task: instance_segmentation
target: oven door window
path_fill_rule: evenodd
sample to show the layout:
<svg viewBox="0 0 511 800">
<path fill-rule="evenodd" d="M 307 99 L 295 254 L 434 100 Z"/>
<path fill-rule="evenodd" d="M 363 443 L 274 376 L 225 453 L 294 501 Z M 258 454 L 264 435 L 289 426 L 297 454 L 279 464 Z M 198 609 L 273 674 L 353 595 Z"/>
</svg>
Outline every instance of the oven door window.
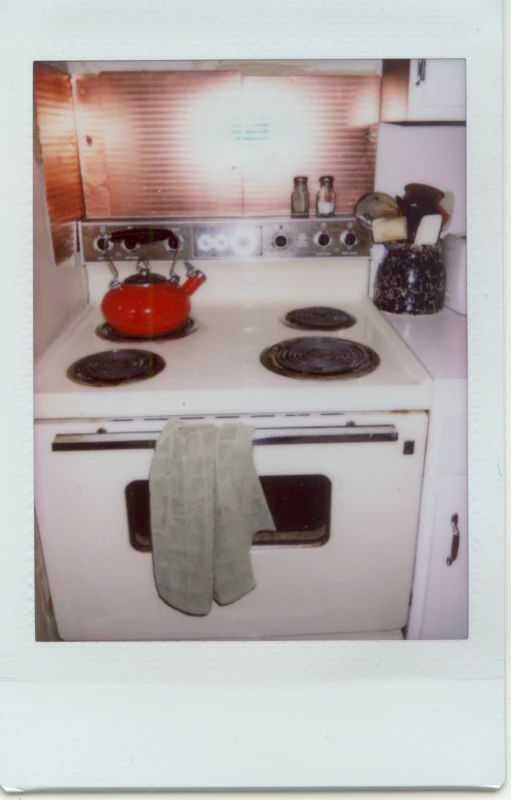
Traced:
<svg viewBox="0 0 511 800">
<path fill-rule="evenodd" d="M 277 531 L 259 531 L 255 533 L 253 541 L 254 546 L 317 546 L 327 543 L 330 533 L 331 497 L 331 482 L 327 476 L 315 475 L 260 476 L 261 484 L 276 526 Z M 149 483 L 146 479 L 129 482 L 125 490 L 130 545 L 140 552 L 151 552 L 149 508 Z"/>
</svg>

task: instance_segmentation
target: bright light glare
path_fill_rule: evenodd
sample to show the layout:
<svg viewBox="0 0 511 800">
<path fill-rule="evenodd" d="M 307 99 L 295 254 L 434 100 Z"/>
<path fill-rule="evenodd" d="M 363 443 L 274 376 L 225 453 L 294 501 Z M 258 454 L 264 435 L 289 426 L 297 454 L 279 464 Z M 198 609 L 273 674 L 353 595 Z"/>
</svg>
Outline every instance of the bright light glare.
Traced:
<svg viewBox="0 0 511 800">
<path fill-rule="evenodd" d="M 304 149 L 314 136 L 317 123 L 313 115 L 303 115 L 303 99 L 298 91 L 294 91 L 287 86 L 273 85 L 267 79 L 261 82 L 255 80 L 245 81 L 243 93 L 243 164 L 254 169 L 269 168 L 277 174 L 290 175 L 303 169 Z"/>
<path fill-rule="evenodd" d="M 260 229 L 255 227 L 251 228 L 245 227 L 247 228 L 237 228 L 234 232 L 231 238 L 231 247 L 233 252 L 237 255 L 244 256 L 255 255 L 258 251 L 260 243 Z"/>
<path fill-rule="evenodd" d="M 225 179 L 226 174 L 239 172 L 240 160 L 239 154 L 241 122 L 239 118 L 239 87 L 222 86 L 197 96 L 191 111 L 190 122 L 190 145 L 193 150 L 199 170 L 202 168 L 209 177 Z M 219 184 L 218 191 L 223 188 Z"/>
<path fill-rule="evenodd" d="M 375 124 L 379 121 L 379 93 L 375 91 L 372 86 L 368 86 L 364 89 L 360 88 L 355 97 L 349 120 L 349 124 L 355 127 L 363 127 Z"/>
</svg>

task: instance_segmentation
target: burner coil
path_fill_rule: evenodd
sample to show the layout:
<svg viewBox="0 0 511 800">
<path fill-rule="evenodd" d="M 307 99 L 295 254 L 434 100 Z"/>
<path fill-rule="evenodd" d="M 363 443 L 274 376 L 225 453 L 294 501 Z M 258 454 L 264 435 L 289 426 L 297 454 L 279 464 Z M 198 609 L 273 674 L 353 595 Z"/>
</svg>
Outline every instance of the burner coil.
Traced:
<svg viewBox="0 0 511 800">
<path fill-rule="evenodd" d="M 359 343 L 334 337 L 300 337 L 275 344 L 262 352 L 260 359 L 262 364 L 270 370 L 284 376 L 298 378 L 311 378 L 338 379 L 355 378 L 368 374 L 378 367 L 380 360 L 377 354 L 370 348 Z"/>
<path fill-rule="evenodd" d="M 328 330 L 332 331 L 349 328 L 356 324 L 356 319 L 351 315 L 340 309 L 323 306 L 313 306 L 293 310 L 287 313 L 284 318 L 284 324 L 294 328 L 306 330 Z"/>
<path fill-rule="evenodd" d="M 154 377 L 166 367 L 165 360 L 158 355 L 149 351 L 130 349 L 106 351 L 89 355 L 73 363 L 67 371 L 67 378 L 79 384 L 97 387 L 115 386 Z"/>
</svg>

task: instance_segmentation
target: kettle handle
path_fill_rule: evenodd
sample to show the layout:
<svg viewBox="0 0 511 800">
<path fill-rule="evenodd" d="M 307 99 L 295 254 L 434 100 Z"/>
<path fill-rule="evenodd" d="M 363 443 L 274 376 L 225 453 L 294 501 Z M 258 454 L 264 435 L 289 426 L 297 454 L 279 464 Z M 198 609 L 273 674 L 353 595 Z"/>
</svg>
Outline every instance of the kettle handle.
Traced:
<svg viewBox="0 0 511 800">
<path fill-rule="evenodd" d="M 139 245 L 143 245 L 150 244 L 154 242 L 168 240 L 170 249 L 176 251 L 179 249 L 179 241 L 173 230 L 162 228 L 139 228 L 135 229 L 127 229 L 115 231 L 105 236 L 105 238 L 113 242 L 124 241 L 129 249 L 134 249 Z"/>
</svg>

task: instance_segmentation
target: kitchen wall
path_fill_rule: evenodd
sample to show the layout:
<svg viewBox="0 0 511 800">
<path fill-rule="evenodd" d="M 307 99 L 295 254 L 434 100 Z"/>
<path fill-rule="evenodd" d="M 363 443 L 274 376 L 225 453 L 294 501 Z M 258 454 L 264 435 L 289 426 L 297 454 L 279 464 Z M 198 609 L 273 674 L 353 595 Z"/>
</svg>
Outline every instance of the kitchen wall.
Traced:
<svg viewBox="0 0 511 800">
<path fill-rule="evenodd" d="M 445 192 L 453 192 L 455 196 L 453 216 L 446 232 L 466 236 L 466 127 L 462 125 L 404 125 L 379 123 L 375 181 L 375 191 L 382 191 L 394 195 L 402 195 L 406 183 L 423 183 L 435 186 Z"/>
<path fill-rule="evenodd" d="M 34 158 L 33 169 L 33 199 L 34 203 L 33 242 L 34 263 L 33 267 L 34 293 L 34 360 L 37 361 L 66 326 L 86 304 L 88 298 L 85 269 L 75 260 L 65 262 L 57 266 L 54 260 L 46 202 L 42 166 Z M 42 551 L 36 525 L 35 532 L 35 631 L 37 641 L 53 641 L 56 637 L 56 630 L 48 605 L 49 591 L 45 574 Z"/>
<path fill-rule="evenodd" d="M 46 202 L 42 166 L 35 159 L 33 167 L 34 218 L 33 233 L 34 271 L 34 359 L 37 361 L 59 334 L 76 316 L 79 311 L 85 307 L 88 297 L 85 270 L 80 265 L 79 259 L 67 261 L 57 266 L 54 260 Z"/>
</svg>

